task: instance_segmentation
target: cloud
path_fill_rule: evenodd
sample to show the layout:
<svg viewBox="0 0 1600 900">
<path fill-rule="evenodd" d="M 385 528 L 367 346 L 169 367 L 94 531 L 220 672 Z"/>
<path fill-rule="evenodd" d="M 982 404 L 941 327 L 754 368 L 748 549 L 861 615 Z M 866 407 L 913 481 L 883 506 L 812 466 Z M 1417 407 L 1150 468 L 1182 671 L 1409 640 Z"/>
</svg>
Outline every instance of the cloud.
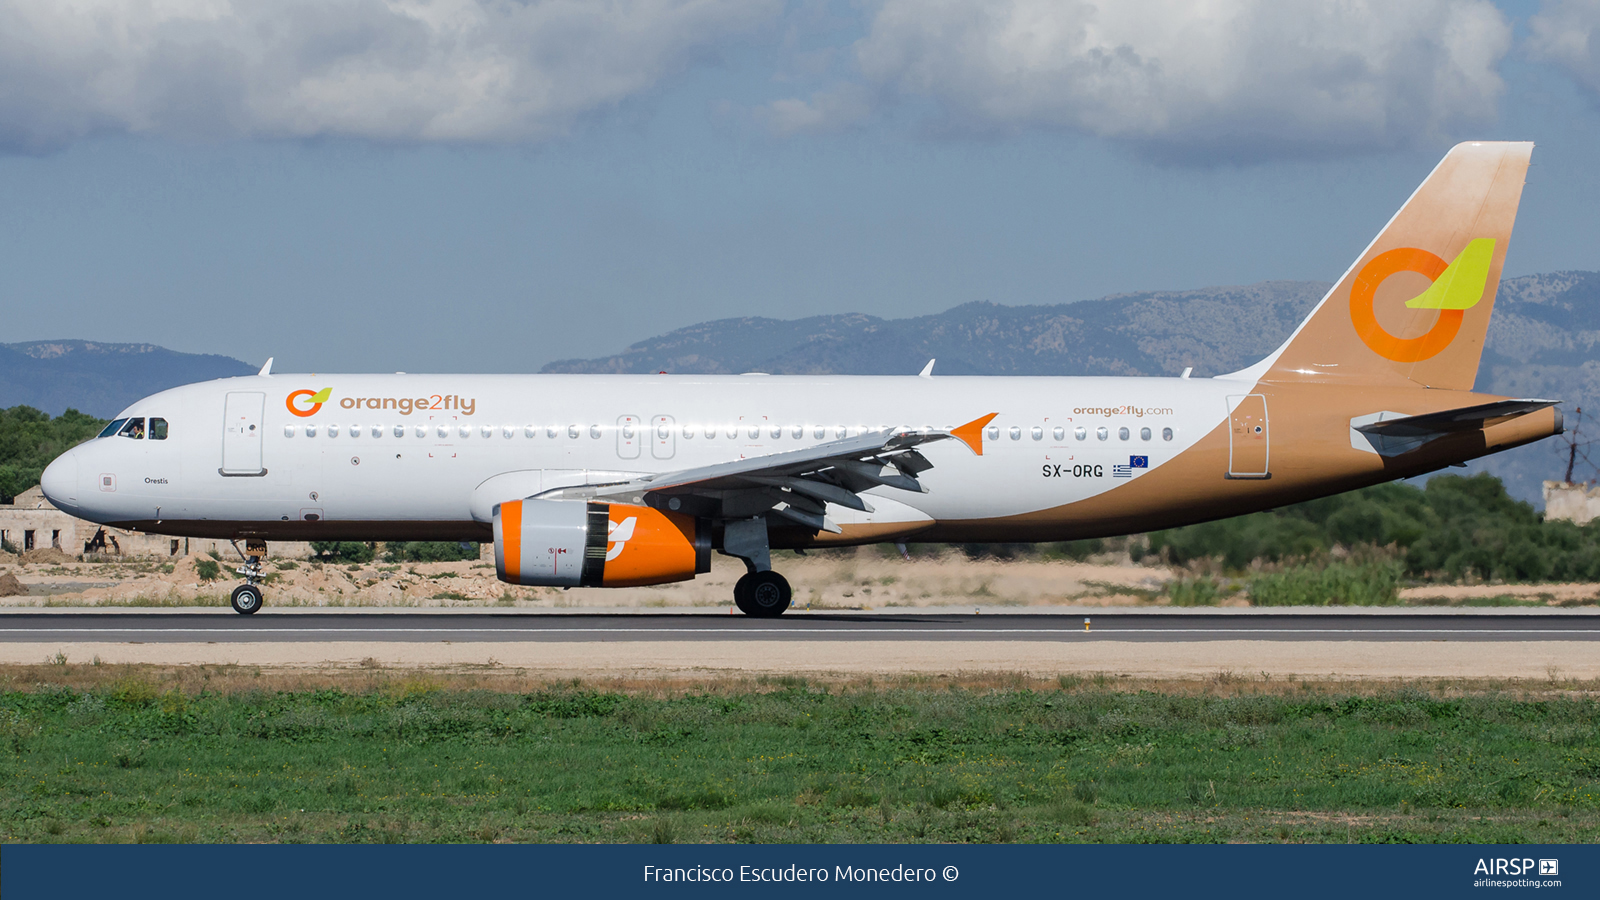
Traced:
<svg viewBox="0 0 1600 900">
<path fill-rule="evenodd" d="M 544 140 L 567 133 L 579 118 L 643 92 L 715 53 L 719 44 L 771 22 L 782 12 L 780 0 L 322 0 L 141 0 L 0 0 L 0 148 L 38 153 L 98 133 L 287 138 L 338 136 L 386 141 L 523 142 Z"/>
<path fill-rule="evenodd" d="M 931 103 L 937 110 L 933 126 L 950 132 L 1003 135 L 1033 129 L 1061 129 L 1130 143 L 1153 155 L 1190 160 L 1332 155 L 1406 146 L 1491 123 L 1504 85 L 1496 69 L 1511 43 L 1511 27 L 1489 0 L 1358 0 L 1310 4 L 1263 0 L 885 0 L 856 48 L 858 71 L 878 103 Z M 805 130 L 827 130 L 832 112 L 812 102 L 790 107 L 789 121 L 805 122 Z"/>
<path fill-rule="evenodd" d="M 1539 13 L 1529 19 L 1530 36 L 1526 46 L 1533 57 L 1555 63 L 1590 93 L 1600 96 L 1600 6 L 1592 2 L 1575 2 L 1571 0 L 1546 0 Z"/>
</svg>

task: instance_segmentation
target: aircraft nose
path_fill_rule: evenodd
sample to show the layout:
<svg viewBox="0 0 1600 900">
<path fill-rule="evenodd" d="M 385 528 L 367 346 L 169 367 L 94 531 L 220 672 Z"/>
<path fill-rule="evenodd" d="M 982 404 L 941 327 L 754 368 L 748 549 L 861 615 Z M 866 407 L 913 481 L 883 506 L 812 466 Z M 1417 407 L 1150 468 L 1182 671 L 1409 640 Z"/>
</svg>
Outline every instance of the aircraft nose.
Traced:
<svg viewBox="0 0 1600 900">
<path fill-rule="evenodd" d="M 75 511 L 79 505 L 78 495 L 78 460 L 76 450 L 68 450 L 48 465 L 41 477 L 41 487 L 43 492 L 53 505 L 65 511 Z"/>
</svg>

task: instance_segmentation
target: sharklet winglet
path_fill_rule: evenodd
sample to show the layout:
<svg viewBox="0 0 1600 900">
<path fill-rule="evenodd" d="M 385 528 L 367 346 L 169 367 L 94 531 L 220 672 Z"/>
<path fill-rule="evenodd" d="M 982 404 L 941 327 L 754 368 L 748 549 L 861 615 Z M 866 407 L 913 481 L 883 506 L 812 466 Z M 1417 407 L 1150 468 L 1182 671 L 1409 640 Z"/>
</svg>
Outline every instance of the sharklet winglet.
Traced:
<svg viewBox="0 0 1600 900">
<path fill-rule="evenodd" d="M 952 436 L 960 440 L 965 444 L 978 456 L 983 456 L 983 445 L 982 430 L 990 421 L 997 417 L 998 413 L 991 413 L 987 415 L 955 428 L 950 432 Z"/>
</svg>

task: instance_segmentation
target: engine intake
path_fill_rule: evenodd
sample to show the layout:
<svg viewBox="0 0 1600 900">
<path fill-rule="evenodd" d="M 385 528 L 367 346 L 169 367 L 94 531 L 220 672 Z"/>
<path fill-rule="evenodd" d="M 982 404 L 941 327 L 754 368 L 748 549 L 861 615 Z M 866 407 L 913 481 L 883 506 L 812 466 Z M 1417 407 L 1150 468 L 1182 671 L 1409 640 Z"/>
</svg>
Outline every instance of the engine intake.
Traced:
<svg viewBox="0 0 1600 900">
<path fill-rule="evenodd" d="M 526 499 L 501 503 L 493 508 L 493 528 L 498 578 L 509 583 L 532 586 L 626 587 L 683 581 L 710 570 L 710 529 L 708 521 L 642 506 L 566 500 Z"/>
</svg>

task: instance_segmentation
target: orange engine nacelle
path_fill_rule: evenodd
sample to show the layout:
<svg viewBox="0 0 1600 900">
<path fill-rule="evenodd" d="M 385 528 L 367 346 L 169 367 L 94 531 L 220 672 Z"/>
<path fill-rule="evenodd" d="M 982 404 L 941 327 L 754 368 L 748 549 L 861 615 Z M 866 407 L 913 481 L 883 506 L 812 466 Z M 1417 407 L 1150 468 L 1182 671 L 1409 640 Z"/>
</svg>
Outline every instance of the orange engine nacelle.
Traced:
<svg viewBox="0 0 1600 900">
<path fill-rule="evenodd" d="M 497 504 L 492 516 L 498 578 L 511 583 L 534 586 L 562 586 L 619 587 L 658 584 L 692 579 L 696 574 L 710 571 L 710 523 L 644 506 L 563 500 L 526 499 Z"/>
</svg>

